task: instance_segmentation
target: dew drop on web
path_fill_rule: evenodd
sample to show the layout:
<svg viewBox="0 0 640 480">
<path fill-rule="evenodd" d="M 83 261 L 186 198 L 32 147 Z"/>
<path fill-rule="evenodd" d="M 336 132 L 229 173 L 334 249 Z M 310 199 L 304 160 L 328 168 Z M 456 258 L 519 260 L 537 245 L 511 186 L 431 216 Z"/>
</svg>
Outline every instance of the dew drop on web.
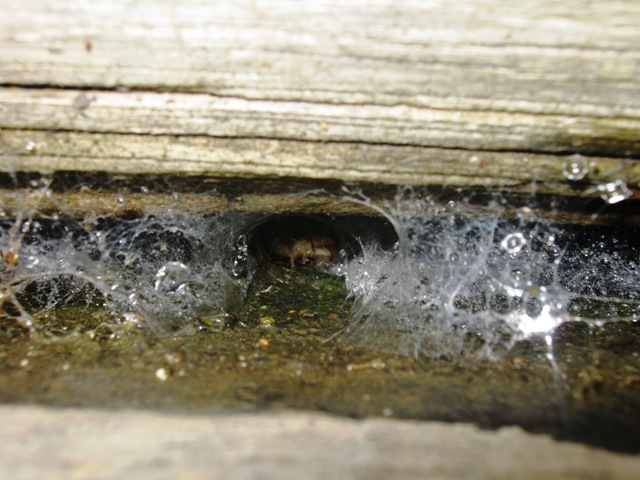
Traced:
<svg viewBox="0 0 640 480">
<path fill-rule="evenodd" d="M 583 156 L 576 154 L 569 157 L 566 161 L 564 165 L 563 173 L 566 178 L 571 181 L 579 181 L 584 179 L 589 173 L 589 165 L 587 160 Z"/>
<path fill-rule="evenodd" d="M 597 189 L 600 193 L 601 198 L 609 204 L 615 204 L 625 200 L 632 196 L 632 193 L 623 180 L 618 179 L 612 182 L 598 185 Z"/>
<path fill-rule="evenodd" d="M 508 234 L 504 237 L 500 245 L 506 251 L 511 254 L 516 254 L 520 252 L 527 242 L 524 236 L 521 232 L 516 232 Z"/>
<path fill-rule="evenodd" d="M 249 256 L 247 239 L 246 235 L 240 235 L 236 241 L 236 254 L 234 259 L 233 264 L 232 272 L 233 276 L 238 277 L 242 276 L 244 267 L 247 261 Z"/>
</svg>

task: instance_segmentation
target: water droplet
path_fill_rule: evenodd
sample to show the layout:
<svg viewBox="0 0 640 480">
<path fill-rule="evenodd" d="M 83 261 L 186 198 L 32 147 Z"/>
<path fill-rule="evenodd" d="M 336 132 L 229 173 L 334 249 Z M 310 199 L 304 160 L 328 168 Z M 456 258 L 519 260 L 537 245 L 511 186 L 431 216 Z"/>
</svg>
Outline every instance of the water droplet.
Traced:
<svg viewBox="0 0 640 480">
<path fill-rule="evenodd" d="M 571 181 L 579 181 L 585 178 L 589 173 L 589 163 L 582 155 L 576 154 L 569 157 L 566 161 L 564 165 L 563 173 L 566 178 Z"/>
<path fill-rule="evenodd" d="M 605 201 L 610 204 L 618 203 L 632 196 L 632 193 L 623 180 L 619 179 L 605 184 L 598 185 L 597 189 L 601 192 L 601 198 Z"/>
<path fill-rule="evenodd" d="M 186 265 L 180 262 L 168 262 L 159 269 L 155 276 L 155 282 L 154 287 L 156 291 L 165 292 L 175 292 L 180 290 L 186 283 L 189 277 L 190 271 Z"/>
<path fill-rule="evenodd" d="M 556 238 L 555 235 L 551 234 L 549 234 L 544 237 L 544 241 L 547 246 L 551 246 L 550 247 L 555 245 Z"/>
<path fill-rule="evenodd" d="M 126 204 L 126 201 L 124 197 L 120 196 L 118 196 L 117 201 L 118 204 L 122 205 Z"/>
<path fill-rule="evenodd" d="M 37 256 L 31 255 L 27 257 L 27 261 L 26 268 L 30 269 L 34 268 L 38 266 L 40 262 L 40 260 Z"/>
<path fill-rule="evenodd" d="M 237 238 L 236 243 L 237 247 L 236 251 L 236 255 L 233 263 L 232 274 L 236 277 L 244 276 L 246 264 L 248 257 L 248 246 L 247 239 L 246 235 L 241 235 Z"/>
<path fill-rule="evenodd" d="M 511 271 L 511 276 L 514 281 L 519 282 L 523 280 L 524 275 L 522 271 L 518 269 L 515 269 Z"/>
<path fill-rule="evenodd" d="M 36 154 L 37 146 L 36 141 L 30 140 L 28 141 L 27 141 L 24 147 L 25 152 L 30 155 Z"/>
<path fill-rule="evenodd" d="M 164 368 L 158 368 L 155 373 L 156 378 L 160 381 L 164 382 L 165 381 L 169 378 L 169 372 L 167 369 L 163 367 Z"/>
<path fill-rule="evenodd" d="M 609 255 L 605 254 L 604 253 L 601 257 L 601 260 L 602 264 L 607 265 L 608 265 L 612 263 L 612 259 Z"/>
<path fill-rule="evenodd" d="M 516 254 L 521 251 L 524 246 L 526 245 L 527 241 L 524 236 L 521 232 L 515 232 L 505 236 L 500 245 L 504 249 L 511 254 Z"/>
</svg>

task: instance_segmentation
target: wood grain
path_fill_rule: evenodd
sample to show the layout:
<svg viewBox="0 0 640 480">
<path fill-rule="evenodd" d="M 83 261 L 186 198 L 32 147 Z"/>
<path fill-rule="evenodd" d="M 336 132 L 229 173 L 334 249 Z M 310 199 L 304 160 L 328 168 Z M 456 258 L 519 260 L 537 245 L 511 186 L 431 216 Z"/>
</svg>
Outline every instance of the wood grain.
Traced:
<svg viewBox="0 0 640 480">
<path fill-rule="evenodd" d="M 640 3 L 628 1 L 586 1 L 525 0 L 520 2 L 465 0 L 454 4 L 443 1 L 337 1 L 223 2 L 150 0 L 101 4 L 90 1 L 6 0 L 0 20 L 0 171 L 105 171 L 124 174 L 164 173 L 221 177 L 285 177 L 406 184 L 518 189 L 536 182 L 541 193 L 598 197 L 597 184 L 621 178 L 638 194 L 640 145 Z M 578 185 L 565 180 L 563 166 L 572 154 L 581 154 L 591 166 L 589 175 Z"/>
</svg>

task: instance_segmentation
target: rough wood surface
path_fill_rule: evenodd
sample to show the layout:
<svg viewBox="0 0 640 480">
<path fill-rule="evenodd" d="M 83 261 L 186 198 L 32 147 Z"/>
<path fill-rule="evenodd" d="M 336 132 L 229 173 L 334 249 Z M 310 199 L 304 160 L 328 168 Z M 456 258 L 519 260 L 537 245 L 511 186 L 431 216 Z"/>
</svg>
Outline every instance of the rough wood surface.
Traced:
<svg viewBox="0 0 640 480">
<path fill-rule="evenodd" d="M 89 135 L 73 131 L 47 131 L 22 129 L 0 137 L 0 144 L 5 151 L 4 164 L 9 170 L 51 173 L 58 170 L 71 170 L 88 172 L 105 170 L 123 174 L 166 174 L 209 175 L 223 177 L 271 176 L 334 179 L 350 182 L 361 181 L 382 181 L 395 184 L 423 185 L 497 186 L 529 189 L 532 182 L 541 182 L 535 189 L 540 193 L 570 192 L 576 185 L 569 184 L 563 174 L 564 163 L 573 157 L 541 154 L 475 151 L 459 152 L 452 149 L 408 146 L 370 145 L 335 142 L 320 143 L 256 138 L 220 138 L 204 135 L 197 136 L 147 135 L 112 133 L 94 133 Z M 589 182 L 601 182 L 622 177 L 631 182 L 640 182 L 640 162 L 606 157 L 587 157 L 592 164 Z"/>
<path fill-rule="evenodd" d="M 377 419 L 358 421 L 318 414 L 282 412 L 266 415 L 186 416 L 141 412 L 82 410 L 53 410 L 41 408 L 4 406 L 0 410 L 0 472 L 13 479 L 51 478 L 99 479 L 124 478 L 252 479 L 256 478 L 301 479 L 462 479 L 591 479 L 631 479 L 640 476 L 640 460 L 638 456 L 618 454 L 573 443 L 556 441 L 546 436 L 528 434 L 515 427 L 492 431 L 482 431 L 471 425 Z"/>
<path fill-rule="evenodd" d="M 422 185 L 496 186 L 511 189 L 536 180 L 540 192 L 597 197 L 594 185 L 620 178 L 637 193 L 640 175 L 640 4 L 632 1 L 550 0 L 500 1 L 336 1 L 225 2 L 152 0 L 98 4 L 92 1 L 6 0 L 0 22 L 0 171 L 107 171 L 121 173 L 163 173 L 228 177 L 294 177 Z M 583 154 L 593 168 L 579 188 L 567 181 L 562 170 L 569 154 Z"/>
<path fill-rule="evenodd" d="M 499 111 L 637 118 L 640 102 L 637 83 L 640 37 L 640 5 L 633 1 L 600 1 L 524 0 L 520 2 L 469 0 L 452 3 L 445 0 L 372 1 L 286 1 L 270 2 L 247 0 L 216 2 L 190 0 L 178 3 L 168 0 L 96 3 L 90 0 L 4 0 L 0 27 L 3 33 L 0 48 L 2 82 L 17 84 L 94 88 L 135 88 L 206 92 L 226 97 L 369 105 L 409 105 L 453 111 Z"/>
</svg>

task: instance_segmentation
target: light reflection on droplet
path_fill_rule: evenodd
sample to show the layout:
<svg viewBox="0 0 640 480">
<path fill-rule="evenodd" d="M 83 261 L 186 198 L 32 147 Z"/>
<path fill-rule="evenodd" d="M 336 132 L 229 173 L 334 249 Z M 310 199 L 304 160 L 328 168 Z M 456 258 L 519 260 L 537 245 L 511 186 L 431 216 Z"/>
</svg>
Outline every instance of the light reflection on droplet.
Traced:
<svg viewBox="0 0 640 480">
<path fill-rule="evenodd" d="M 27 257 L 27 262 L 25 266 L 27 269 L 31 269 L 35 268 L 39 265 L 40 261 L 40 260 L 37 256 L 31 255 Z"/>
<path fill-rule="evenodd" d="M 633 195 L 632 193 L 623 180 L 619 179 L 612 182 L 598 185 L 597 189 L 601 194 L 601 198 L 609 204 L 615 204 L 625 200 Z"/>
<path fill-rule="evenodd" d="M 169 377 L 169 372 L 166 368 L 162 367 L 163 368 L 158 368 L 155 373 L 155 377 L 160 381 L 162 382 L 166 381 Z"/>
<path fill-rule="evenodd" d="M 36 153 L 37 145 L 35 141 L 31 140 L 27 141 L 23 149 L 27 152 L 25 153 L 32 155 Z"/>
<path fill-rule="evenodd" d="M 515 232 L 509 234 L 505 236 L 500 245 L 504 249 L 511 254 L 516 254 L 520 252 L 527 242 L 524 236 L 521 232 Z"/>
<path fill-rule="evenodd" d="M 563 173 L 566 178 L 571 181 L 579 181 L 585 178 L 589 173 L 589 165 L 587 160 L 583 156 L 576 154 L 569 157 L 564 164 Z"/>
</svg>

